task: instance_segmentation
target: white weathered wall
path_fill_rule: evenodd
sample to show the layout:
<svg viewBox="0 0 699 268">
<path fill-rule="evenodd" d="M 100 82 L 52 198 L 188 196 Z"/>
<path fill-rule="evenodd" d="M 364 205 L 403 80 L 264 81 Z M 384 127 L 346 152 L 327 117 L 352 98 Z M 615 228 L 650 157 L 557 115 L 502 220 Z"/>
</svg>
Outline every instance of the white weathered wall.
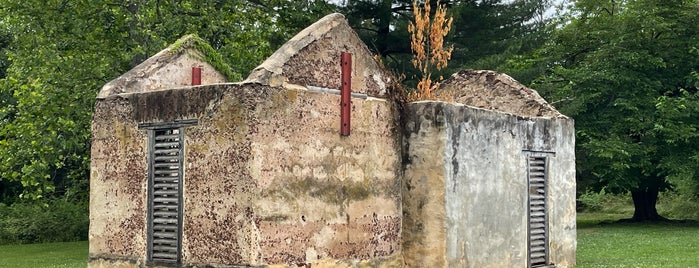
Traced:
<svg viewBox="0 0 699 268">
<path fill-rule="evenodd" d="M 465 106 L 436 102 L 409 103 L 406 113 L 405 148 L 408 158 L 404 180 L 404 251 L 405 255 L 422 254 L 421 258 L 406 258 L 406 262 L 412 266 L 451 267 L 527 267 L 527 158 L 529 150 L 549 152 L 549 180 L 548 197 L 550 261 L 560 267 L 572 267 L 575 262 L 575 195 L 574 142 L 573 121 L 567 117 L 549 118 L 527 118 Z M 434 242 L 443 237 L 446 241 L 445 246 Z M 430 143 L 440 143 L 444 144 L 426 146 Z"/>
</svg>

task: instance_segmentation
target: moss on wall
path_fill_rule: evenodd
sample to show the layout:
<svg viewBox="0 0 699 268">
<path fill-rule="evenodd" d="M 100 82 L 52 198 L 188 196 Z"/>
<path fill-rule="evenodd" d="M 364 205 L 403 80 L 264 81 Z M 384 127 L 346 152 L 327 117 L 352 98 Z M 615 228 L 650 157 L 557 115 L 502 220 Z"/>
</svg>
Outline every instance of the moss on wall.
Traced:
<svg viewBox="0 0 699 268">
<path fill-rule="evenodd" d="M 190 56 L 206 62 L 210 64 L 219 72 L 225 76 L 228 81 L 238 81 L 242 80 L 242 76 L 232 70 L 232 69 L 223 59 L 219 53 L 204 40 L 195 34 L 188 34 L 178 40 L 171 46 L 170 53 L 175 54 L 183 53 L 188 48 L 193 48 L 202 53 L 201 55 L 189 53 Z"/>
</svg>

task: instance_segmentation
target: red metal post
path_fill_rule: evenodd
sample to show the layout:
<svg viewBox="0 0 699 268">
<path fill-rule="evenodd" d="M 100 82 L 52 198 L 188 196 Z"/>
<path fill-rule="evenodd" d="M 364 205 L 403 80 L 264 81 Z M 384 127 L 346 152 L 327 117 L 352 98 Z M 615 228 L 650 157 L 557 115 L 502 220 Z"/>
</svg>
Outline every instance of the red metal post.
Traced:
<svg viewBox="0 0 699 268">
<path fill-rule="evenodd" d="M 201 67 L 192 67 L 192 85 L 201 85 Z"/>
<path fill-rule="evenodd" d="M 341 104 L 341 121 L 340 134 L 343 136 L 350 136 L 350 125 L 351 103 L 351 71 L 352 73 L 351 53 L 343 52 L 341 54 L 341 97 L 340 106 Z"/>
</svg>

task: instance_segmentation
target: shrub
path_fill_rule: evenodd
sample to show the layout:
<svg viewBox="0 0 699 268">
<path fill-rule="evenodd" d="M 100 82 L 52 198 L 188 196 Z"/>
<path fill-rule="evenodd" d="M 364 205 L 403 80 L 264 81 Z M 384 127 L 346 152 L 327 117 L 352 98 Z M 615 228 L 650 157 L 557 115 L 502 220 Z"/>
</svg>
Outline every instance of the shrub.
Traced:
<svg viewBox="0 0 699 268">
<path fill-rule="evenodd" d="M 692 194 L 679 191 L 668 191 L 670 192 L 661 193 L 658 201 L 657 208 L 660 215 L 673 219 L 686 219 L 699 220 L 699 198 Z"/>
<path fill-rule="evenodd" d="M 588 191 L 579 195 L 577 199 L 578 207 L 578 212 L 600 212 L 614 214 L 632 214 L 634 209 L 631 197 L 629 193 L 623 194 L 615 194 L 607 193 L 603 188 L 600 192 Z"/>
<path fill-rule="evenodd" d="M 49 242 L 61 242 L 87 240 L 89 221 L 88 211 L 86 202 L 76 203 L 69 202 L 62 199 L 49 200 L 46 204 L 26 203 L 15 203 L 9 206 L 0 203 L 0 244 L 38 243 Z"/>
<path fill-rule="evenodd" d="M 577 199 L 578 205 L 578 211 L 580 212 L 584 211 L 589 212 L 594 212 L 599 211 L 603 208 L 604 202 L 604 192 L 599 193 L 595 192 L 588 191 L 579 195 Z"/>
</svg>

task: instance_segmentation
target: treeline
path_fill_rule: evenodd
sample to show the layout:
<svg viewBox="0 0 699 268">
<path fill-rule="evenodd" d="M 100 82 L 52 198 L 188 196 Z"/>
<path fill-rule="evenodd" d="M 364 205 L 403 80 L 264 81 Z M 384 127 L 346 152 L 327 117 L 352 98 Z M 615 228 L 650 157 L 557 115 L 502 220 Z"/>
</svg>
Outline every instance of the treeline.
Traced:
<svg viewBox="0 0 699 268">
<path fill-rule="evenodd" d="M 406 27 L 412 16 L 412 1 L 353 1 L 340 5 L 318 0 L 294 1 L 289 0 L 255 1 L 231 0 L 225 1 L 69 1 L 6 0 L 0 8 L 0 41 L 2 51 L 0 76 L 0 194 L 5 202 L 11 203 L 20 200 L 40 200 L 47 197 L 86 193 L 89 159 L 90 118 L 95 95 L 102 85 L 133 67 L 185 34 L 195 33 L 213 46 L 232 67 L 233 79 L 240 79 L 297 32 L 329 13 L 342 11 L 370 48 L 381 56 L 385 64 L 411 81 L 415 72 L 410 65 L 410 42 Z M 506 63 L 506 59 L 513 55 L 531 51 L 543 42 L 544 18 L 536 15 L 549 8 L 547 1 L 530 1 L 443 1 L 455 19 L 450 41 L 455 48 L 451 67 L 459 68 L 468 67 L 495 68 Z"/>
<path fill-rule="evenodd" d="M 0 210 L 19 204 L 53 205 L 58 200 L 82 205 L 86 214 L 89 181 L 90 119 L 95 96 L 102 85 L 125 72 L 185 34 L 196 33 L 220 53 L 232 69 L 233 79 L 240 79 L 293 35 L 323 16 L 333 12 L 342 12 L 360 36 L 393 72 L 404 75 L 407 87 L 414 87 L 418 74 L 410 62 L 412 55 L 407 25 L 412 19 L 412 0 L 355 1 L 289 0 L 208 0 L 158 1 L 139 0 L 95 1 L 72 1 L 4 0 L 0 8 L 0 202 L 5 204 Z M 699 46 L 697 34 L 698 0 L 653 1 L 649 0 L 601 1 L 582 0 L 567 2 L 544 0 L 523 0 L 455 1 L 441 0 L 430 2 L 444 4 L 454 20 L 446 42 L 454 46 L 450 66 L 433 75 L 446 75 L 463 68 L 492 69 L 507 73 L 536 89 L 563 112 L 574 117 L 577 127 L 578 186 L 580 192 L 604 190 L 618 192 L 631 191 L 639 209 L 638 220 L 659 218 L 653 211 L 658 192 L 672 188 L 676 181 L 696 181 L 699 158 L 696 126 Z M 565 9 L 556 9 L 555 5 L 566 5 Z"/>
</svg>

